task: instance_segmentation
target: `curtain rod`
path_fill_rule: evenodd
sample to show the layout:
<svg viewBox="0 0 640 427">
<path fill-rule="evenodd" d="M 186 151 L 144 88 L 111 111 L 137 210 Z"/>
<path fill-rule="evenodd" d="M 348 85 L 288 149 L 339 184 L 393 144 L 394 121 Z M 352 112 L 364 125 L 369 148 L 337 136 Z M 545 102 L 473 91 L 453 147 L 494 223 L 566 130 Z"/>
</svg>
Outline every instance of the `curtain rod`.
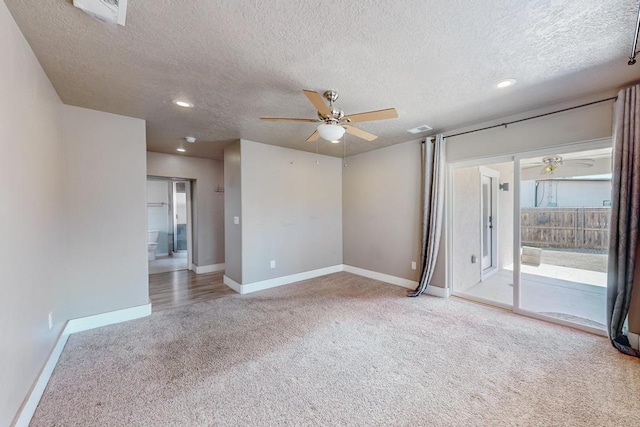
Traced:
<svg viewBox="0 0 640 427">
<path fill-rule="evenodd" d="M 509 125 L 543 117 L 589 106 L 609 101 L 616 100 L 617 96 L 608 98 L 588 103 L 559 110 L 530 117 L 512 121 L 477 129 L 454 134 L 452 135 L 445 136 L 445 138 L 449 138 L 491 129 L 501 127 L 505 127 L 505 128 Z"/>
</svg>

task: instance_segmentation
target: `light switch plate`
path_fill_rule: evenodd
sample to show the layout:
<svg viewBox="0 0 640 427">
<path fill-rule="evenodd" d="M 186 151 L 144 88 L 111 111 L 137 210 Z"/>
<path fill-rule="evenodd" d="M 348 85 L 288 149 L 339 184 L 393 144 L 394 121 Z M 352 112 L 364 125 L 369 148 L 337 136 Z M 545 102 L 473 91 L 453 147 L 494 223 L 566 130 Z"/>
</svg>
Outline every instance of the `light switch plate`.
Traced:
<svg viewBox="0 0 640 427">
<path fill-rule="evenodd" d="M 238 216 L 234 216 L 233 219 L 234 224 L 237 225 L 240 223 L 239 217 Z"/>
</svg>

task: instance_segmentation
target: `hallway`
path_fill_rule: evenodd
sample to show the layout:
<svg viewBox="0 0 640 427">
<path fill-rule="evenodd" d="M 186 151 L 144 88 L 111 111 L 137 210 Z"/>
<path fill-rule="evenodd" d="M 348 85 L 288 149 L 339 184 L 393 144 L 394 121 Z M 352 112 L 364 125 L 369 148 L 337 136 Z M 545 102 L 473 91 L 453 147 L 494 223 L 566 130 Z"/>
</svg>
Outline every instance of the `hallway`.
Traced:
<svg viewBox="0 0 640 427">
<path fill-rule="evenodd" d="M 223 277 L 224 271 L 204 274 L 197 274 L 188 270 L 169 272 L 149 275 L 149 294 L 152 306 L 154 312 L 170 309 L 190 304 L 212 300 L 235 293 L 232 289 L 228 288 L 223 282 Z"/>
</svg>

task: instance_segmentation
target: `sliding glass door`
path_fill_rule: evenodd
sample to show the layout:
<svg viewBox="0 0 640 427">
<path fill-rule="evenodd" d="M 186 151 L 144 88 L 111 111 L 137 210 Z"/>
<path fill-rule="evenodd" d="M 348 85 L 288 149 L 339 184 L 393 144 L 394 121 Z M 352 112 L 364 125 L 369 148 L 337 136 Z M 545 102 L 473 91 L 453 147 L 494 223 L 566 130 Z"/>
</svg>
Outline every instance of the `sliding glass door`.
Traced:
<svg viewBox="0 0 640 427">
<path fill-rule="evenodd" d="M 611 194 L 611 149 L 610 140 L 577 145 L 572 149 L 559 149 L 514 156 L 511 161 L 476 162 L 449 166 L 449 260 L 449 278 L 454 295 L 510 309 L 516 312 L 602 334 L 605 329 L 607 256 Z"/>
<path fill-rule="evenodd" d="M 555 153 L 520 160 L 520 244 L 519 309 L 530 313 L 590 328 L 604 330 L 607 324 L 605 320 L 608 240 L 611 199 L 611 148 L 573 152 Z"/>
</svg>

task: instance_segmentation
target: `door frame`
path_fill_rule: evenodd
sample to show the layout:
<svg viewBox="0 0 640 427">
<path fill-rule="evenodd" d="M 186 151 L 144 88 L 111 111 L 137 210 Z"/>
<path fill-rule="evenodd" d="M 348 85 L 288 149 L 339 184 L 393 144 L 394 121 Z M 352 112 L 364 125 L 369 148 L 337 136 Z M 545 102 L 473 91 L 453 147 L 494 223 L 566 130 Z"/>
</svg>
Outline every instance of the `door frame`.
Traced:
<svg viewBox="0 0 640 427">
<path fill-rule="evenodd" d="M 498 188 L 500 172 L 485 166 L 479 166 L 480 184 L 480 237 L 481 267 L 481 276 L 480 280 L 483 281 L 496 273 L 499 269 L 497 264 L 499 243 L 498 236 L 498 226 L 499 222 L 498 211 L 498 201 L 499 193 Z M 484 256 L 483 252 L 484 242 L 484 234 L 483 230 L 484 226 L 483 220 L 484 212 L 484 200 L 482 190 L 483 185 L 482 180 L 483 176 L 490 178 L 491 201 L 490 205 L 491 209 L 491 241 L 490 266 L 484 269 L 483 262 Z"/>
<path fill-rule="evenodd" d="M 192 197 L 194 197 L 192 193 L 192 183 L 194 180 L 187 178 L 170 177 L 157 175 L 147 175 L 147 179 L 163 181 L 171 183 L 171 188 L 172 208 L 173 210 L 173 187 L 175 182 L 184 182 L 186 183 L 187 217 L 187 270 L 195 271 L 195 267 L 193 263 L 193 256 L 194 252 L 193 241 L 193 226 L 194 220 L 192 212 L 192 208 L 193 202 Z"/>
<path fill-rule="evenodd" d="M 173 239 L 174 253 L 184 252 L 185 250 L 182 251 L 176 250 L 177 244 L 177 234 L 178 226 L 176 209 L 177 201 L 177 192 L 176 188 L 179 183 L 185 183 L 185 206 L 186 224 L 185 231 L 187 235 L 186 250 L 187 254 L 189 251 L 190 243 L 189 234 L 188 230 L 190 221 L 189 210 L 189 203 L 190 195 L 189 197 L 190 190 L 189 185 L 189 181 L 185 180 L 176 180 L 171 181 L 172 189 L 172 211 Z"/>
<path fill-rule="evenodd" d="M 556 318 L 544 316 L 520 307 L 521 294 L 520 289 L 521 276 L 520 253 L 521 240 L 520 229 L 521 225 L 520 214 L 520 178 L 520 160 L 532 157 L 544 156 L 552 152 L 565 152 L 584 151 L 612 147 L 612 137 L 606 137 L 597 139 L 566 144 L 559 144 L 528 151 L 475 158 L 446 164 L 446 191 L 445 208 L 446 230 L 447 276 L 447 286 L 450 290 L 451 295 L 509 310 L 517 314 L 537 319 L 606 337 L 608 333 L 603 330 L 570 322 Z M 469 296 L 456 291 L 453 285 L 454 281 L 453 260 L 454 251 L 453 244 L 453 174 L 456 169 L 480 166 L 508 162 L 513 162 L 514 169 L 513 238 L 513 306 L 482 298 Z"/>
</svg>

